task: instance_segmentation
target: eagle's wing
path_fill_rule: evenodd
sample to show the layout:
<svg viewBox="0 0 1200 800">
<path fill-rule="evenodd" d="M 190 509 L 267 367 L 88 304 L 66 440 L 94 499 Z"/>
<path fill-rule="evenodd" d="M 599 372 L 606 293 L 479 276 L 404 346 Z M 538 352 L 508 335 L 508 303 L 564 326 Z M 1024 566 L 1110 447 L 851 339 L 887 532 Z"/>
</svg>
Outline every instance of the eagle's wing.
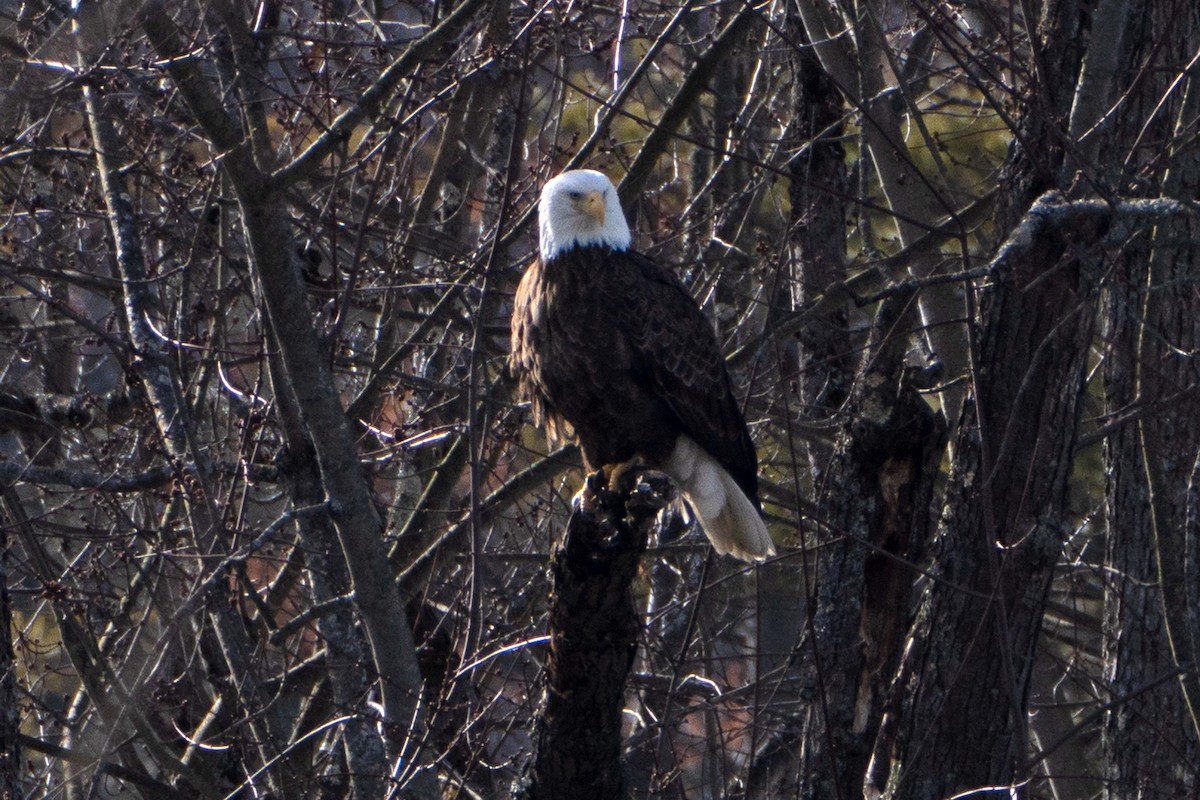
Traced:
<svg viewBox="0 0 1200 800">
<path fill-rule="evenodd" d="M 676 413 L 684 432 L 724 466 L 748 497 L 757 504 L 757 456 L 736 399 L 720 347 L 711 324 L 675 273 L 639 253 L 627 251 L 631 269 L 618 271 L 618 280 L 630 282 L 611 295 L 628 300 L 615 309 L 618 321 L 632 348 L 634 377 L 652 389 Z"/>
</svg>

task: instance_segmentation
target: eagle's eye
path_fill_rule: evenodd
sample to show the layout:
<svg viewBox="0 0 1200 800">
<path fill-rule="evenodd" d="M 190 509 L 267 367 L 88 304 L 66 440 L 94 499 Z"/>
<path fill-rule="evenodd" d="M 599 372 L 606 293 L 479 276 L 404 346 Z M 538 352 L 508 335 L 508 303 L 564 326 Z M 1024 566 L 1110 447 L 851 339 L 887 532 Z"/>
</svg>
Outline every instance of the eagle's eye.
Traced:
<svg viewBox="0 0 1200 800">
<path fill-rule="evenodd" d="M 568 193 L 570 198 L 574 200 L 578 200 L 583 197 L 583 193 L 579 191 L 571 191 Z"/>
</svg>

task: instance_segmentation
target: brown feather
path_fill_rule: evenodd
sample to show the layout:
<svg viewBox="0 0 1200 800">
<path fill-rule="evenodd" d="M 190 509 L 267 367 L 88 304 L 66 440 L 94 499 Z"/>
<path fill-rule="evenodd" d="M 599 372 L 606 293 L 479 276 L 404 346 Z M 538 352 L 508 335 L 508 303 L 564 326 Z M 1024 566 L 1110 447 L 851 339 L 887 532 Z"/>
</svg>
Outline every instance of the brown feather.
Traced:
<svg viewBox="0 0 1200 800">
<path fill-rule="evenodd" d="M 690 437 L 728 471 L 751 502 L 757 507 L 757 458 L 710 322 L 675 274 L 634 251 L 613 251 L 603 246 L 584 246 L 533 264 L 523 277 L 516 294 L 512 324 L 512 364 L 519 379 L 521 394 L 530 400 L 534 415 L 552 434 L 572 427 L 589 470 L 641 456 L 652 467 L 662 467 L 681 433 Z"/>
</svg>

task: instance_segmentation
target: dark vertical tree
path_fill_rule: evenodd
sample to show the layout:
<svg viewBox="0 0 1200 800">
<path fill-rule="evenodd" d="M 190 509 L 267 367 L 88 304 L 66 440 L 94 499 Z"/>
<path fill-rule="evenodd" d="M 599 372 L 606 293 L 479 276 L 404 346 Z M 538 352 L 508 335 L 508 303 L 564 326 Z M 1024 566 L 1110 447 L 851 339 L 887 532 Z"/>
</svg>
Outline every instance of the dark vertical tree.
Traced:
<svg viewBox="0 0 1200 800">
<path fill-rule="evenodd" d="M 0 713 L 0 797 L 16 799 L 22 796 L 21 783 L 22 758 L 19 738 L 21 716 L 17 693 L 17 665 L 10 636 L 5 635 L 0 643 L 0 705 L 3 709 Z M 12 630 L 12 619 L 8 586 L 8 563 L 11 544 L 9 534 L 0 532 L 0 625 L 4 631 Z M 0 508 L 5 508 L 4 521 L 5 532 L 10 525 L 7 509 L 9 498 L 5 497 L 0 503 Z M 12 491 L 6 490 L 5 496 Z"/>
<path fill-rule="evenodd" d="M 1181 218 L 1138 230 L 1115 262 L 1104 305 L 1106 325 L 1105 414 L 1117 424 L 1106 439 L 1105 464 L 1109 539 L 1105 555 L 1105 629 L 1114 635 L 1105 640 L 1105 695 L 1109 703 L 1104 729 L 1106 796 L 1182 796 L 1195 787 L 1195 771 L 1184 765 L 1195 762 L 1200 739 L 1196 713 L 1197 691 L 1193 665 L 1196 661 L 1196 560 L 1194 523 L 1195 457 L 1200 451 L 1200 435 L 1196 423 L 1196 365 L 1182 353 L 1193 352 L 1196 344 L 1196 250 L 1167 243 L 1195 239 L 1195 221 Z M 1156 140 L 1174 142 L 1200 119 L 1200 87 L 1193 77 L 1168 112 L 1149 120 L 1149 104 L 1168 87 L 1155 82 L 1132 98 L 1130 109 L 1109 130 L 1150 125 Z M 1129 60 L 1150 58 L 1145 47 L 1166 24 L 1182 35 L 1172 38 L 1178 58 L 1193 59 L 1200 42 L 1200 16 L 1191 8 L 1178 17 L 1164 17 L 1161 9 L 1137 4 L 1126 19 Z M 1123 159 L 1134 175 L 1104 175 L 1110 180 L 1148 180 L 1166 196 L 1181 196 L 1200 184 L 1196 157 L 1175 144 L 1158 153 Z"/>
<path fill-rule="evenodd" d="M 533 800 L 572 796 L 601 800 L 626 797 L 628 789 L 620 759 L 626 679 L 634 660 L 642 622 L 631 589 L 656 516 L 670 499 L 670 487 L 660 475 L 616 486 L 602 485 L 603 473 L 590 475 L 585 493 L 577 498 L 562 541 L 551 556 L 551 599 L 548 612 L 545 697 L 533 733 L 533 757 L 516 788 L 516 796 Z"/>
</svg>

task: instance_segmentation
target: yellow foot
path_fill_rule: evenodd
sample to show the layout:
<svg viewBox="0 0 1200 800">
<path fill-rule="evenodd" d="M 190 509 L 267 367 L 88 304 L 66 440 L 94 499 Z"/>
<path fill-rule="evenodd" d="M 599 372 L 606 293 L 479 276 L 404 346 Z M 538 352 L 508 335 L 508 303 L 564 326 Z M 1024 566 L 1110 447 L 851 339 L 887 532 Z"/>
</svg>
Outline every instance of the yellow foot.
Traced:
<svg viewBox="0 0 1200 800">
<path fill-rule="evenodd" d="M 635 456 L 627 461 L 615 464 L 604 465 L 599 472 L 603 477 L 604 484 L 607 488 L 620 494 L 627 494 L 637 482 L 639 476 L 647 470 L 644 460 L 641 456 Z"/>
<path fill-rule="evenodd" d="M 642 458 L 636 456 L 628 461 L 620 463 L 605 465 L 586 476 L 584 484 L 572 499 L 572 506 L 586 513 L 596 513 L 602 502 L 602 498 L 628 495 L 636 484 L 640 475 L 647 471 Z"/>
</svg>

